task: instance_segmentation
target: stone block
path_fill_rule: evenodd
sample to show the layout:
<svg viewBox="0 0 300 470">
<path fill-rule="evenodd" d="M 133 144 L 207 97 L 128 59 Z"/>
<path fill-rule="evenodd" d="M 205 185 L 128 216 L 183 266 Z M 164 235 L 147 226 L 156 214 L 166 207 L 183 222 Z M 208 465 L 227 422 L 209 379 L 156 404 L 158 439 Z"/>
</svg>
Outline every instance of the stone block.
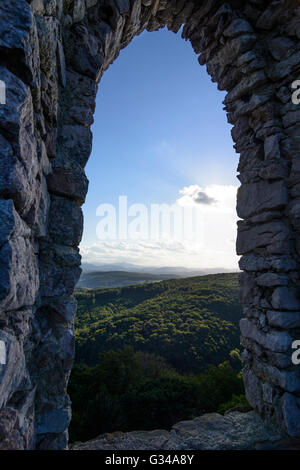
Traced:
<svg viewBox="0 0 300 470">
<path fill-rule="evenodd" d="M 84 173 L 82 169 L 67 169 L 63 168 L 55 167 L 52 173 L 48 175 L 47 180 L 48 188 L 50 192 L 59 196 L 64 196 L 74 200 L 80 204 L 84 203 L 88 188 L 88 182 L 87 178 Z"/>
<path fill-rule="evenodd" d="M 269 41 L 269 48 L 270 52 L 274 58 L 275 59 L 279 61 L 280 61 L 287 58 L 287 56 L 291 54 L 295 45 L 293 41 L 288 38 L 284 37 L 275 37 Z"/>
<path fill-rule="evenodd" d="M 38 416 L 38 420 L 36 430 L 37 434 L 46 434 L 50 433 L 57 434 L 64 432 L 67 428 L 70 422 L 71 418 L 71 412 L 70 408 L 66 408 L 58 410 L 50 410 L 45 413 Z"/>
<path fill-rule="evenodd" d="M 296 288 L 282 287 L 277 287 L 273 293 L 272 298 L 272 305 L 275 310 L 300 310 L 300 303 L 298 294 Z"/>
<path fill-rule="evenodd" d="M 262 390 L 262 382 L 247 365 L 243 370 L 243 377 L 245 385 L 246 397 L 251 406 L 256 410 L 261 413 L 264 408 L 264 404 Z"/>
<path fill-rule="evenodd" d="M 0 31 L 0 49 L 10 55 L 11 59 L 11 65 L 10 69 L 15 69 L 26 83 L 32 83 L 38 79 L 39 69 L 39 55 L 37 34 L 33 14 L 29 4 L 24 0 L 2 0 L 0 4 L 0 17 L 6 20 L 1 22 Z"/>
<path fill-rule="evenodd" d="M 237 254 L 242 255 L 250 252 L 258 248 L 266 247 L 268 252 L 271 254 L 286 254 L 286 243 L 289 237 L 289 231 L 287 226 L 283 222 L 276 220 L 277 221 L 262 224 L 255 226 L 238 229 L 237 244 Z"/>
<path fill-rule="evenodd" d="M 15 210 L 11 200 L 1 200 L 0 205 L 0 284 L 0 307 L 12 310 L 25 306 L 30 306 L 34 304 L 39 286 L 37 260 L 32 245 L 29 239 L 30 231 L 26 224 L 24 223 Z"/>
<path fill-rule="evenodd" d="M 284 424 L 288 435 L 296 438 L 300 438 L 300 399 L 290 393 L 284 393 L 282 400 L 282 408 Z"/>
<path fill-rule="evenodd" d="M 270 272 L 269 272 L 262 274 L 256 278 L 256 281 L 259 286 L 264 287 L 269 287 L 286 286 L 288 283 L 288 279 L 286 276 Z"/>
<path fill-rule="evenodd" d="M 53 242 L 59 245 L 74 246 L 78 246 L 81 240 L 83 229 L 83 216 L 81 208 L 74 202 L 68 199 L 56 196 L 52 196 L 49 218 L 49 232 Z"/>
<path fill-rule="evenodd" d="M 25 363 L 25 358 L 22 346 L 14 336 L 0 329 L 0 340 L 5 344 L 6 356 L 5 364 L 0 364 L 0 409 L 5 406 L 8 401 L 18 388 L 18 387 L 26 372 Z"/>
<path fill-rule="evenodd" d="M 117 6 L 119 13 L 122 15 L 128 12 L 129 12 L 130 8 L 130 0 L 115 0 L 115 2 Z M 152 0 L 150 0 L 150 5 L 152 2 Z"/>
<path fill-rule="evenodd" d="M 255 341 L 265 348 L 275 352 L 286 352 L 290 350 L 293 340 L 289 333 L 284 331 L 277 331 L 275 330 L 271 332 L 265 333 L 261 330 L 259 330 L 255 324 L 251 321 L 245 318 L 240 320 L 240 327 L 242 335 Z"/>
<path fill-rule="evenodd" d="M 59 77 L 61 85 L 64 87 L 66 86 L 66 67 L 64 51 L 63 46 L 60 40 L 58 40 L 57 44 L 58 70 Z"/>
<path fill-rule="evenodd" d="M 52 315 L 54 314 L 59 316 L 62 320 L 68 323 L 73 323 L 77 308 L 77 302 L 74 296 L 69 297 L 60 297 L 52 299 L 44 300 L 44 308 L 49 309 Z"/>
<path fill-rule="evenodd" d="M 284 182 L 280 181 L 276 181 L 272 183 L 260 182 L 249 184 L 244 184 L 238 189 L 237 206 L 237 213 L 240 218 L 246 218 L 264 211 L 281 209 L 285 207 L 288 201 L 288 193 Z"/>
<path fill-rule="evenodd" d="M 76 125 L 64 125 L 60 130 L 58 138 L 58 161 L 62 163 L 67 162 L 74 163 L 77 168 L 79 164 L 83 169 L 90 155 L 92 147 L 92 134 L 89 128 L 84 126 Z"/>
<path fill-rule="evenodd" d="M 267 318 L 269 325 L 274 327 L 277 328 L 287 329 L 296 328 L 300 328 L 300 311 L 292 311 L 294 312 L 286 311 L 273 311 L 271 310 L 267 312 Z"/>
<path fill-rule="evenodd" d="M 74 23 L 79 22 L 83 20 L 85 16 L 85 0 L 75 0 L 74 4 L 73 15 L 73 21 Z"/>
<path fill-rule="evenodd" d="M 245 20 L 240 18 L 235 18 L 230 24 L 223 32 L 224 36 L 229 37 L 234 37 L 238 36 L 242 34 L 253 33 L 253 29 L 251 25 Z"/>
<path fill-rule="evenodd" d="M 42 297 L 52 298 L 60 296 L 64 297 L 72 294 L 81 274 L 81 268 L 77 267 L 60 267 L 59 265 L 43 263 L 41 261 L 40 266 L 40 270 L 41 288 L 40 292 Z"/>
<path fill-rule="evenodd" d="M 271 364 L 254 359 L 252 367 L 253 372 L 264 381 L 266 381 L 273 385 L 291 393 L 299 393 L 300 389 L 300 377 L 296 370 L 280 370 L 276 367 L 272 366 Z"/>
<path fill-rule="evenodd" d="M 101 53 L 100 42 L 98 38 L 89 32 L 87 27 L 83 25 L 77 25 L 73 30 L 73 39 L 74 49 L 69 58 L 73 69 L 80 74 L 84 75 L 94 80 L 96 80 L 99 74 L 104 61 L 104 59 Z"/>
<path fill-rule="evenodd" d="M 279 139 L 277 135 L 269 135 L 265 140 L 264 145 L 265 160 L 279 159 L 281 155 L 280 152 Z"/>
<path fill-rule="evenodd" d="M 263 382 L 262 386 L 263 398 L 264 401 L 270 404 L 272 404 L 276 393 L 273 386 L 267 382 Z"/>
<path fill-rule="evenodd" d="M 10 143 L 2 136 L 0 138 L 0 144 L 3 151 L 3 157 L 0 161 L 0 197 L 10 198 L 13 199 L 18 210 L 25 215 L 28 213 L 34 202 L 34 195 L 38 182 L 36 178 L 38 173 L 39 167 L 33 125 L 33 106 L 32 99 L 29 87 L 25 86 L 22 81 L 4 68 L 0 66 L 0 73 L 1 79 L 5 81 L 7 89 L 6 105 L 0 105 L 0 127 L 7 139 L 13 139 Z"/>
</svg>

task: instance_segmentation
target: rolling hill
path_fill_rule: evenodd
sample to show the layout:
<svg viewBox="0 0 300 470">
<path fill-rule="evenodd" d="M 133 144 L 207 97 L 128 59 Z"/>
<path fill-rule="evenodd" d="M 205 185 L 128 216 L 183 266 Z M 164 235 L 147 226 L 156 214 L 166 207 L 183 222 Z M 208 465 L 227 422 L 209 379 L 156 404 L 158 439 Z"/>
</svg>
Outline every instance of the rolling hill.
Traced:
<svg viewBox="0 0 300 470">
<path fill-rule="evenodd" d="M 242 315 L 242 309 L 238 301 L 238 274 L 233 274 L 221 274 L 169 280 L 135 286 L 112 289 L 98 289 L 77 292 L 78 312 L 75 327 L 77 345 L 76 354 L 76 362 L 83 362 L 91 366 L 97 364 L 100 353 L 132 345 L 134 350 L 158 354 L 180 372 L 202 372 L 208 364 L 219 364 L 227 359 L 232 350 L 239 347 L 239 321 Z"/>
<path fill-rule="evenodd" d="M 77 289 L 82 288 L 90 288 L 94 289 L 103 288 L 107 288 L 122 287 L 134 285 L 143 284 L 149 282 L 165 280 L 180 277 L 175 274 L 155 274 L 134 272 L 120 271 L 93 271 L 91 272 L 83 272 L 78 283 L 76 287 Z"/>
</svg>

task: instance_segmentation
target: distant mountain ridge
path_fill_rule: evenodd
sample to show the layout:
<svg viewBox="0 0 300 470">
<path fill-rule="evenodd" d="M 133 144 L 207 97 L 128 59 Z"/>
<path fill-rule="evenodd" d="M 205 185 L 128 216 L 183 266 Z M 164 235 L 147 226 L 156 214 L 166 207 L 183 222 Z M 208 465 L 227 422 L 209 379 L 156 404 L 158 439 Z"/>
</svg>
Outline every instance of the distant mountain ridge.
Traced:
<svg viewBox="0 0 300 470">
<path fill-rule="evenodd" d="M 83 271 L 76 288 L 90 288 L 94 289 L 101 288 L 114 288 L 142 284 L 146 282 L 150 282 L 181 278 L 200 276 L 223 273 L 230 273 L 234 272 L 225 268 L 218 268 L 196 269 L 181 267 L 172 267 L 168 266 L 164 267 L 140 266 L 128 263 L 101 264 L 82 263 L 82 269 Z"/>
<path fill-rule="evenodd" d="M 181 277 L 175 274 L 158 274 L 144 273 L 121 271 L 98 271 L 94 272 L 92 271 L 90 272 L 83 272 L 77 285 L 76 288 L 87 288 L 91 289 L 106 288 L 113 288 L 137 285 L 142 284 L 149 282 L 159 281 L 177 278 Z"/>
<path fill-rule="evenodd" d="M 168 274 L 173 274 L 186 275 L 186 277 L 192 275 L 204 275 L 211 272 L 213 274 L 221 272 L 233 272 L 228 270 L 221 268 L 212 269 L 213 273 L 210 269 L 204 269 L 188 268 L 180 266 L 163 266 L 159 267 L 155 266 L 143 266 L 137 265 L 130 263 L 125 262 L 115 263 L 87 263 L 83 262 L 81 266 L 84 273 L 85 272 L 97 272 L 120 271 L 133 272 L 144 273 L 157 274 L 161 273 Z"/>
</svg>

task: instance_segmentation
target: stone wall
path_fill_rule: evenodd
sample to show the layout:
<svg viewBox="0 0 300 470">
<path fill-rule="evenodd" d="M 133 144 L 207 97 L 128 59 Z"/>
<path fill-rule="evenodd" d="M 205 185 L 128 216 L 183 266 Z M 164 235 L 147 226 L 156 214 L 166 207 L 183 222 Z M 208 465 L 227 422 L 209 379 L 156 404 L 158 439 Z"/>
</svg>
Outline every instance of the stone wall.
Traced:
<svg viewBox="0 0 300 470">
<path fill-rule="evenodd" d="M 292 366 L 292 340 L 300 338 L 299 268 L 300 244 L 300 162 L 298 157 L 300 110 L 291 100 L 292 82 L 300 78 L 300 9 L 298 0 L 250 1 L 188 0 L 0 0 L 0 78 L 6 85 L 6 104 L 0 106 L 0 343 L 4 347 L 0 357 L 0 449 L 63 449 L 67 447 L 70 403 L 66 390 L 74 353 L 73 321 L 77 306 L 72 294 L 80 273 L 80 258 L 78 247 L 82 234 L 83 219 L 81 209 L 88 187 L 84 167 L 90 155 L 92 143 L 91 131 L 97 86 L 104 72 L 133 37 L 144 30 L 153 31 L 166 26 L 176 34 L 183 24 L 182 38 L 190 41 L 199 59 L 219 88 L 228 92 L 224 102 L 236 150 L 240 154 L 239 177 L 241 184 L 238 195 L 237 210 L 241 220 L 238 224 L 237 252 L 242 256 L 240 264 L 242 270 L 240 295 L 246 317 L 240 322 L 245 363 L 244 374 L 248 400 L 266 420 L 275 422 L 291 436 L 300 436 L 300 366 Z"/>
</svg>

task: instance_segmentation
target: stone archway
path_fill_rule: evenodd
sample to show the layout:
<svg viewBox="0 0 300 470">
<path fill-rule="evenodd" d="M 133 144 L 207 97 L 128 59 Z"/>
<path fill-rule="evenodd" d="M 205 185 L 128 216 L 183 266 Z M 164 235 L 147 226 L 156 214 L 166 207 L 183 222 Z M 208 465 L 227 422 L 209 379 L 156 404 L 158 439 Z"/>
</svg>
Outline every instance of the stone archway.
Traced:
<svg viewBox="0 0 300 470">
<path fill-rule="evenodd" d="M 241 256 L 240 295 L 245 317 L 241 322 L 242 343 L 244 347 L 244 379 L 249 402 L 268 421 L 274 421 L 291 436 L 300 436 L 300 367 L 292 364 L 292 341 L 300 337 L 299 267 L 300 193 L 300 165 L 298 161 L 300 110 L 292 101 L 292 83 L 300 77 L 300 9 L 298 0 L 250 1 L 218 0 L 2 0 L 0 7 L 0 78 L 6 86 L 6 104 L 0 104 L 0 366 L 0 448 L 66 448 L 70 406 L 66 390 L 74 352 L 73 321 L 77 306 L 71 294 L 80 274 L 80 259 L 78 248 L 82 233 L 81 207 L 89 185 L 83 170 L 91 152 L 92 136 L 89 128 L 92 123 L 97 85 L 103 73 L 133 37 L 145 29 L 152 31 L 164 26 L 177 33 L 183 24 L 183 38 L 190 41 L 201 65 L 205 64 L 211 77 L 227 95 L 224 102 L 236 150 L 240 155 L 239 171 L 241 184 L 236 208 L 241 219 L 238 225 L 237 251 Z"/>
</svg>

